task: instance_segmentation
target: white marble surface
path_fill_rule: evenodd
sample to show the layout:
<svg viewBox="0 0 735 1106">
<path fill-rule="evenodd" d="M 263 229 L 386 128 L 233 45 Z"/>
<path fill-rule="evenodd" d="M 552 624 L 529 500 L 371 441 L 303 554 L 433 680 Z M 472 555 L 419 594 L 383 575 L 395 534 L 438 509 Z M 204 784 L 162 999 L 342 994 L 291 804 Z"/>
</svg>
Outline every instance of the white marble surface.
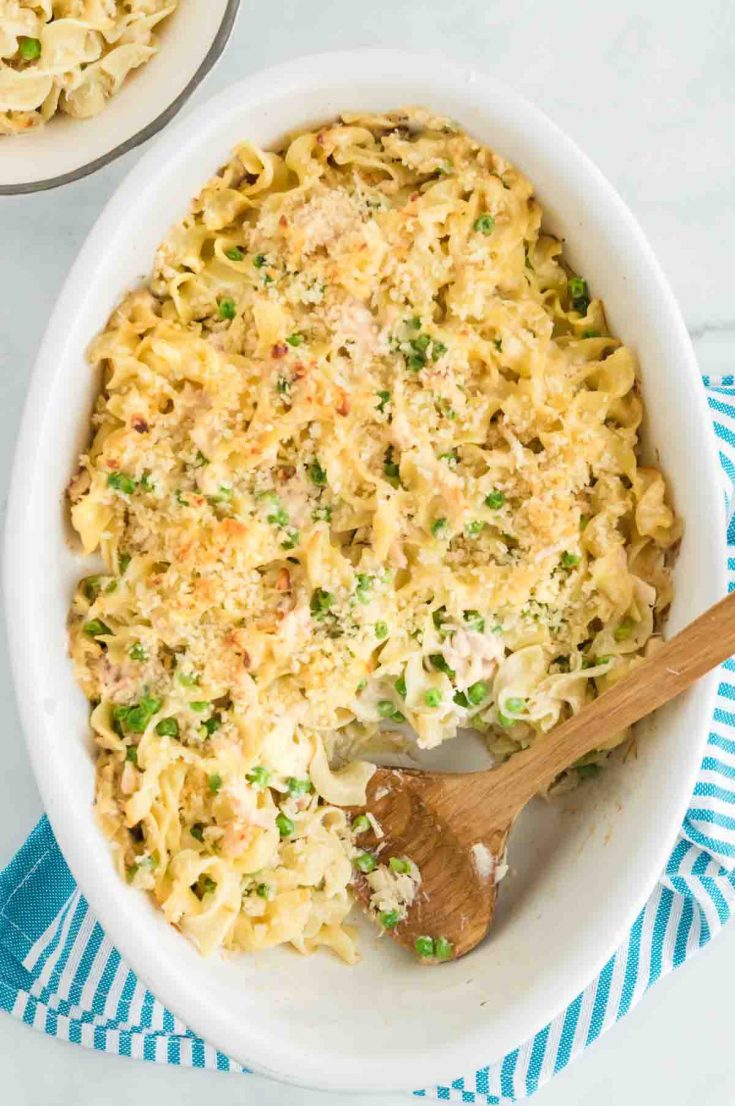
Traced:
<svg viewBox="0 0 735 1106">
<path fill-rule="evenodd" d="M 361 45 L 437 48 L 494 73 L 540 104 L 590 154 L 629 203 L 648 235 L 677 293 L 704 371 L 725 372 L 734 368 L 735 312 L 731 290 L 735 235 L 732 206 L 735 169 L 735 9 L 730 0 L 586 0 L 516 0 L 515 4 L 490 0 L 243 0 L 243 13 L 226 56 L 194 102 L 260 66 L 305 52 Z M 735 1007 L 735 929 L 731 928 L 694 961 L 658 985 L 637 1010 L 535 1098 L 541 1106 L 610 1106 L 623 1102 L 677 1106 L 730 1106 L 735 1098 L 735 1055 L 731 1046 Z M 138 155 L 134 152 L 96 176 L 57 192 L 0 200 L 0 491 L 4 508 L 15 433 L 33 359 L 51 307 L 68 268 L 97 213 Z M 410 1097 L 325 1095 L 290 1089 L 258 1079 L 166 1069 L 104 1057 L 47 1039 L 7 1017 L 0 1017 L 0 1075 L 4 1104 L 30 1106 L 43 1102 L 114 1106 L 136 1100 L 183 1106 L 205 1095 L 212 1106 L 234 1103 L 259 1104 L 407 1106 Z M 42 810 L 24 750 L 2 639 L 0 646 L 0 709 L 3 743 L 0 783 L 0 865 L 20 844 Z"/>
</svg>

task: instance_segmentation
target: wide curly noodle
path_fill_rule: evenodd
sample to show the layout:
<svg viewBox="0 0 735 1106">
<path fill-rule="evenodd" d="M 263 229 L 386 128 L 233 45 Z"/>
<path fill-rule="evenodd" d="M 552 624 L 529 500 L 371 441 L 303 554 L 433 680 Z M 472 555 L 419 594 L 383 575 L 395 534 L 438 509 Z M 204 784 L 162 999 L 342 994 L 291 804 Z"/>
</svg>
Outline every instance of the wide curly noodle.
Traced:
<svg viewBox="0 0 735 1106">
<path fill-rule="evenodd" d="M 336 124 L 296 135 L 277 153 L 242 144 L 162 244 L 149 286 L 126 297 L 90 350 L 105 376 L 93 418 L 95 437 L 72 484 L 72 517 L 87 555 L 100 548 L 106 570 L 81 582 L 70 619 L 75 672 L 90 701 L 98 747 L 98 812 L 127 878 L 152 892 L 168 918 L 207 952 L 219 945 L 251 951 L 287 941 L 303 952 L 326 944 L 350 961 L 356 954 L 346 918 L 354 840 L 339 805 L 361 802 L 371 766 L 349 759 L 407 721 L 420 747 L 434 746 L 468 725 L 483 733 L 501 758 L 534 740 L 615 680 L 642 654 L 671 595 L 665 555 L 680 535 L 660 473 L 636 462 L 641 408 L 632 353 L 607 332 L 602 306 L 561 264 L 561 242 L 540 230 L 542 213 L 529 183 L 513 166 L 444 119 L 414 109 L 381 115 L 344 115 Z M 375 898 L 384 910 L 392 881 L 381 876 Z"/>
<path fill-rule="evenodd" d="M 90 117 L 102 111 L 110 97 L 117 93 L 130 71 L 147 62 L 159 49 L 153 29 L 177 8 L 179 0 L 0 0 L 0 136 L 18 134 L 43 125 L 58 111 L 80 118 Z"/>
</svg>

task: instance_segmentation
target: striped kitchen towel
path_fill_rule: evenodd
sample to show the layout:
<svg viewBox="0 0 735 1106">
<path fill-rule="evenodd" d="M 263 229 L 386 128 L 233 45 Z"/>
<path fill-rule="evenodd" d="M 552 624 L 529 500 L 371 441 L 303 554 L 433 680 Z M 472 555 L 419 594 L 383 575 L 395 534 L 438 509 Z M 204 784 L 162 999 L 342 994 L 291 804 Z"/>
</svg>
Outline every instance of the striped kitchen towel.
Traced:
<svg viewBox="0 0 735 1106">
<path fill-rule="evenodd" d="M 459 1102 L 507 1104 L 529 1096 L 626 1013 L 663 974 L 667 974 L 709 941 L 727 922 L 735 904 L 735 660 L 722 665 L 720 687 L 705 754 L 687 814 L 665 870 L 625 941 L 584 991 L 555 1019 L 499 1062 L 464 1074 L 449 1084 L 415 1091 L 416 1096 Z M 0 1008 L 44 1032 L 97 1050 L 164 1063 L 239 1072 L 246 1070 L 193 1034 L 138 981 L 92 916 L 63 859 L 45 817 L 0 878 Z M 725 482 L 730 494 L 735 483 L 735 376 L 705 379 Z M 735 587 L 735 514 L 731 514 L 728 529 L 730 589 Z"/>
</svg>

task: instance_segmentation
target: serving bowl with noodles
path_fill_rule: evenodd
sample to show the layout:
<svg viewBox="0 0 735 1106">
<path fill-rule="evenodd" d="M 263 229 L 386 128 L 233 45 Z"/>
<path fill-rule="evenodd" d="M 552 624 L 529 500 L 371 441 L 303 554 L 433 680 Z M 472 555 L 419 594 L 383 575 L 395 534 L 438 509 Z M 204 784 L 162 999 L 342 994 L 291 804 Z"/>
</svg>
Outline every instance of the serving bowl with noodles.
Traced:
<svg viewBox="0 0 735 1106">
<path fill-rule="evenodd" d="M 667 606 L 675 631 L 723 591 L 716 466 L 690 345 L 664 279 L 632 218 L 600 175 L 554 126 L 507 90 L 437 59 L 365 51 L 297 61 L 235 85 L 157 145 L 108 206 L 71 275 L 40 355 L 18 451 L 10 512 L 7 570 L 12 657 L 28 739 L 49 815 L 75 875 L 120 951 L 166 1003 L 217 1046 L 264 1073 L 323 1088 L 408 1089 L 492 1060 L 535 1030 L 585 984 L 619 940 L 659 874 L 687 801 L 713 697 L 712 679 L 658 714 L 635 743 L 576 768 L 565 784 L 604 772 L 531 808 L 516 831 L 494 936 L 468 959 L 426 972 L 349 911 L 349 875 L 360 845 L 339 809 L 364 787 L 377 737 L 451 769 L 512 753 L 622 674 L 655 639 Z M 377 913 L 392 916 L 420 886 L 420 872 L 380 863 L 373 875 Z M 696 444 L 705 478 L 675 448 L 685 436 Z M 64 484 L 82 457 L 71 486 L 73 536 Z M 76 679 L 64 652 L 69 627 Z M 39 628 L 50 649 L 38 656 Z"/>
<path fill-rule="evenodd" d="M 87 0 L 0 0 L 0 194 L 28 192 L 54 187 L 89 174 L 157 133 L 177 112 L 219 58 L 230 36 L 240 0 Z"/>
</svg>

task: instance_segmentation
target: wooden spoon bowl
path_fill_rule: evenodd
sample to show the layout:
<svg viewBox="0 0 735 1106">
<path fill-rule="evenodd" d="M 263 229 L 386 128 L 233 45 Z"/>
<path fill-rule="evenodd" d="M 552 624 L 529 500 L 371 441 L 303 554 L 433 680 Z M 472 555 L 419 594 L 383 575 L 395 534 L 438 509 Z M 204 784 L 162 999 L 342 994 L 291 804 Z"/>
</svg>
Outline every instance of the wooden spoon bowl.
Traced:
<svg viewBox="0 0 735 1106">
<path fill-rule="evenodd" d="M 369 809 L 384 836 L 379 838 L 371 828 L 359 837 L 359 846 L 385 862 L 391 857 L 408 858 L 418 867 L 421 877 L 418 893 L 405 918 L 389 932 L 399 943 L 415 949 L 419 937 L 442 938 L 450 944 L 454 958 L 470 951 L 486 934 L 494 911 L 497 889 L 497 875 L 502 868 L 510 824 L 490 828 L 489 832 L 479 833 L 471 820 L 455 816 L 464 781 L 473 782 L 475 776 L 432 773 L 403 769 L 378 768 L 368 783 L 366 808 L 353 809 L 354 815 Z M 355 895 L 364 907 L 369 908 L 371 890 L 367 879 L 357 870 L 353 884 Z"/>
<path fill-rule="evenodd" d="M 508 837 L 516 817 L 534 795 L 547 789 L 565 769 L 671 699 L 735 651 L 735 597 L 735 592 L 715 605 L 582 710 L 495 769 L 474 773 L 451 774 L 378 767 L 368 783 L 365 806 L 349 809 L 352 816 L 369 813 L 381 832 L 370 829 L 359 835 L 358 845 L 383 865 L 393 857 L 410 860 L 419 868 L 420 880 L 417 893 L 398 922 L 386 930 L 396 941 L 421 955 L 428 962 L 456 959 L 472 950 L 486 936 L 492 920 Z M 357 869 L 353 886 L 358 901 L 369 910 L 372 887 Z"/>
</svg>

